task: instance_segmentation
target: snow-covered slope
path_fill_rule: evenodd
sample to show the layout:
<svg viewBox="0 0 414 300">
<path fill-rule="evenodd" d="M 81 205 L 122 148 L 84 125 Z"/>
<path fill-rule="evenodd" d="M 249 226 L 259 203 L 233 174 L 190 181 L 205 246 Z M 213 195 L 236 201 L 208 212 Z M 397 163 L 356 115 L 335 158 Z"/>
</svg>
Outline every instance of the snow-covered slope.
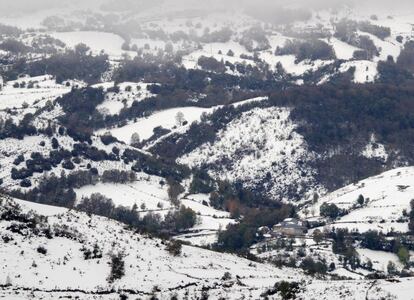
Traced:
<svg viewBox="0 0 414 300">
<path fill-rule="evenodd" d="M 0 209 L 2 217 L 8 211 L 14 211 L 16 215 L 25 214 L 28 219 L 34 217 L 38 219 L 37 231 L 12 217 L 0 220 L 0 232 L 3 238 L 0 250 L 0 284 L 11 284 L 10 288 L 0 289 L 0 295 L 6 296 L 12 294 L 13 290 L 36 289 L 39 295 L 47 291 L 50 299 L 57 295 L 69 295 L 78 291 L 86 298 L 98 293 L 113 295 L 122 292 L 145 296 L 154 292 L 163 298 L 175 292 L 180 293 L 190 290 L 193 294 L 200 293 L 203 286 L 211 288 L 213 292 L 234 299 L 250 290 L 257 297 L 263 289 L 272 285 L 278 280 L 283 279 L 291 280 L 300 275 L 284 270 L 280 270 L 268 265 L 248 261 L 232 255 L 223 254 L 184 245 L 180 256 L 173 256 L 166 251 L 166 242 L 134 233 L 121 224 L 101 217 L 91 216 L 61 208 L 57 208 L 16 200 L 3 200 Z M 108 283 L 107 279 L 110 273 L 110 254 L 122 253 L 125 264 L 125 276 L 113 283 Z M 86 260 L 82 249 L 93 249 L 96 243 L 103 257 Z M 234 279 L 225 282 L 220 279 L 228 271 Z M 51 237 L 45 236 L 44 228 L 50 228 Z M 10 226 L 20 226 L 20 231 L 12 231 Z M 16 203 L 20 208 L 12 209 Z M 224 283 L 228 285 L 228 289 L 223 288 Z M 10 241 L 4 242 L 6 235 Z M 42 252 L 39 247 L 46 250 Z"/>
<path fill-rule="evenodd" d="M 84 31 L 80 32 L 56 32 L 50 33 L 51 36 L 64 42 L 67 46 L 72 48 L 81 43 L 85 44 L 89 47 L 94 54 L 98 54 L 103 51 L 110 56 L 114 58 L 120 58 L 124 54 L 132 54 L 134 53 L 122 50 L 122 45 L 125 41 L 119 36 L 115 34 L 102 32 L 89 31 Z"/>
<path fill-rule="evenodd" d="M 16 108 L 20 109 L 27 106 L 34 106 L 38 108 L 44 106 L 47 101 L 52 101 L 58 97 L 70 92 L 71 88 L 72 87 L 59 84 L 49 75 L 33 77 L 24 77 L 14 81 L 9 81 L 0 91 L 0 111 L 9 108 L 9 109 Z"/>
<path fill-rule="evenodd" d="M 330 226 L 341 228 L 356 229 L 362 232 L 369 230 L 377 230 L 386 233 L 392 230 L 403 233 L 408 231 L 408 225 L 407 221 L 404 217 L 404 212 L 410 212 L 410 202 L 414 197 L 414 167 L 406 167 L 392 170 L 348 186 L 329 194 L 307 209 L 318 216 L 320 206 L 324 203 L 334 204 L 343 209 L 349 210 L 349 213 L 333 222 Z M 357 200 L 361 194 L 364 198 L 365 202 L 361 207 L 357 204 Z"/>
<path fill-rule="evenodd" d="M 142 141 L 150 138 L 154 134 L 153 130 L 158 127 L 179 132 L 184 132 L 192 122 L 200 120 L 202 114 L 212 112 L 212 109 L 208 109 L 196 107 L 183 107 L 181 108 L 175 108 L 162 111 L 156 112 L 148 117 L 139 119 L 135 122 L 131 122 L 127 125 L 109 130 L 112 136 L 116 137 L 117 139 L 126 143 L 130 143 L 132 134 L 137 133 Z M 187 125 L 179 124 L 177 118 L 176 118 L 179 113 L 183 113 L 183 122 L 187 121 Z M 99 134 L 103 134 L 107 132 L 107 130 L 101 130 L 96 133 Z"/>
<path fill-rule="evenodd" d="M 286 108 L 257 108 L 244 113 L 238 118 L 229 123 L 226 128 L 219 132 L 217 140 L 212 144 L 208 143 L 179 159 L 178 162 L 194 166 L 209 166 L 213 176 L 223 179 L 233 180 L 240 180 L 252 188 L 260 186 L 271 196 L 281 199 L 290 200 L 289 193 L 301 193 L 303 188 L 313 186 L 313 171 L 306 167 L 306 162 L 312 158 L 302 137 L 294 131 L 296 127 L 289 118 L 290 110 Z"/>
<path fill-rule="evenodd" d="M 281 269 L 265 264 L 249 261 L 239 257 L 184 245 L 180 254 L 176 257 L 166 250 L 168 242 L 135 233 L 129 230 L 119 223 L 101 217 L 91 216 L 74 211 L 17 200 L 6 199 L 2 197 L 0 209 L 0 233 L 2 237 L 0 251 L 0 297 L 7 299 L 31 299 L 35 298 L 48 299 L 66 298 L 89 299 L 116 299 L 121 295 L 136 297 L 149 297 L 153 295 L 161 299 L 169 299 L 174 296 L 181 300 L 186 295 L 196 296 L 207 295 L 212 299 L 239 299 L 247 296 L 253 299 L 257 299 L 277 282 L 283 280 L 300 282 L 300 288 L 297 296 L 306 299 L 331 299 L 340 295 L 344 299 L 378 299 L 389 294 L 401 299 L 408 299 L 412 279 L 408 278 L 395 281 L 345 280 L 347 281 L 313 280 L 296 269 L 285 268 Z M 124 263 L 125 275 L 109 284 L 108 279 L 111 268 L 111 255 L 119 256 Z M 85 252 L 89 250 L 93 253 L 94 248 L 97 255 L 85 260 Z M 34 219 L 37 223 L 36 227 L 29 226 Z"/>
</svg>

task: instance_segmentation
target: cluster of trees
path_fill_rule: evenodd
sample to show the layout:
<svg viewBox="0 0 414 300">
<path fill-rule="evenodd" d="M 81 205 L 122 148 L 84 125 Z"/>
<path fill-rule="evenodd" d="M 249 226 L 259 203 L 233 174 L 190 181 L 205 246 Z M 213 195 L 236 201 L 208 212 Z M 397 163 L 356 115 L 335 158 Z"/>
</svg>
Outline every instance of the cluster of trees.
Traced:
<svg viewBox="0 0 414 300">
<path fill-rule="evenodd" d="M 239 211 L 238 215 L 243 215 L 243 217 L 237 224 L 229 224 L 225 230 L 219 232 L 217 245 L 215 245 L 215 249 L 221 251 L 227 251 L 241 253 L 247 253 L 250 246 L 264 238 L 257 235 L 258 228 L 264 226 L 272 227 L 286 218 L 295 215 L 292 206 L 279 203 L 273 203 L 266 206 L 263 205 L 253 206 L 244 205 L 238 201 L 237 196 L 233 196 L 232 199 L 228 199 L 227 203 L 236 204 L 238 205 L 234 208 Z"/>
<path fill-rule="evenodd" d="M 315 166 L 319 171 L 319 180 L 329 188 L 335 188 L 373 175 L 383 169 L 383 161 L 361 157 L 360 153 L 369 141 L 372 134 L 388 149 L 397 151 L 408 161 L 412 163 L 414 155 L 412 146 L 414 122 L 414 90 L 409 81 L 405 80 L 398 86 L 390 83 L 384 84 L 359 85 L 348 83 L 327 84 L 322 86 L 292 88 L 274 94 L 269 98 L 272 105 L 293 107 L 291 117 L 295 123 L 300 124 L 297 131 L 304 136 L 310 148 L 318 153 L 323 154 L 332 149 L 336 149 L 333 156 L 323 158 L 314 162 Z M 392 155 L 388 160 L 393 160 Z"/>
<path fill-rule="evenodd" d="M 125 184 L 123 183 L 133 182 L 136 180 L 136 176 L 135 172 L 131 171 L 119 170 L 114 169 L 112 170 L 106 170 L 102 173 L 101 177 L 101 181 L 105 183 L 107 182 L 114 183 L 118 183 Z"/>
<path fill-rule="evenodd" d="M 52 168 L 52 161 L 44 157 L 43 154 L 36 152 L 32 152 L 30 157 L 32 157 L 26 161 L 26 168 L 22 168 L 18 170 L 17 168 L 12 168 L 11 173 L 11 175 L 12 179 L 16 180 L 21 179 L 25 179 L 31 176 L 35 173 L 42 173 L 45 171 L 50 171 Z M 14 161 L 19 164 L 20 160 Z"/>
<path fill-rule="evenodd" d="M 290 282 L 286 281 L 280 281 L 276 283 L 275 283 L 274 287 L 273 287 L 265 292 L 265 293 L 261 294 L 261 297 L 265 298 L 269 296 L 272 296 L 276 294 L 280 295 L 281 299 L 286 300 L 296 299 L 301 287 L 299 283 L 294 281 Z"/>
<path fill-rule="evenodd" d="M 398 237 L 391 239 L 385 236 L 381 233 L 377 231 L 373 231 L 369 231 L 361 234 L 356 238 L 361 241 L 361 246 L 368 249 L 382 251 L 391 252 L 395 253 L 398 257 L 401 263 L 408 266 L 410 259 L 410 255 L 409 251 L 411 250 L 412 246 L 410 242 L 401 237 Z"/>
<path fill-rule="evenodd" d="M 409 41 L 404 45 L 404 49 L 401 52 L 398 58 L 397 63 L 398 67 L 399 67 L 409 72 L 411 73 L 409 74 L 414 74 L 414 41 Z"/>
<path fill-rule="evenodd" d="M 14 119 L 10 117 L 5 119 L 0 116 L 0 139 L 11 138 L 22 139 L 26 136 L 36 135 L 39 131 L 30 123 L 33 119 L 34 115 L 30 113 L 24 115 L 23 119 L 17 124 L 12 120 Z"/>
<path fill-rule="evenodd" d="M 348 229 L 338 229 L 330 231 L 329 237 L 333 240 L 332 249 L 333 253 L 342 255 L 343 257 L 342 262 L 345 267 L 349 266 L 353 269 L 360 267 L 361 263 L 358 252 L 356 250 L 353 244 L 354 239 L 349 235 Z"/>
<path fill-rule="evenodd" d="M 316 261 L 311 257 L 307 257 L 301 262 L 300 266 L 306 273 L 310 275 L 321 274 L 326 274 L 328 270 L 328 268 L 325 261 Z"/>
<path fill-rule="evenodd" d="M 72 208 L 76 200 L 76 195 L 73 188 L 77 188 L 91 184 L 96 184 L 99 180 L 96 168 L 85 171 L 75 171 L 68 175 L 66 175 L 63 171 L 59 178 L 53 174 L 49 177 L 46 177 L 41 180 L 37 186 L 32 189 L 27 191 L 15 190 L 11 192 L 11 195 L 17 198 L 38 203 L 57 206 Z"/>
<path fill-rule="evenodd" d="M 157 158 L 143 154 L 137 150 L 126 149 L 123 154 L 122 158 L 126 163 L 133 162 L 132 170 L 136 172 L 143 172 L 150 175 L 154 175 L 159 176 L 165 178 L 170 178 L 175 181 L 180 182 L 191 175 L 191 170 L 185 166 L 180 165 L 176 164 L 173 160 L 161 158 Z"/>
<path fill-rule="evenodd" d="M 102 258 L 103 254 L 101 249 L 97 243 L 94 243 L 93 248 L 91 249 L 85 246 L 84 246 L 80 249 L 83 254 L 85 260 L 95 259 L 99 259 Z"/>
<path fill-rule="evenodd" d="M 260 51 L 266 50 L 270 48 L 270 43 L 265 32 L 262 27 L 258 26 L 250 28 L 242 33 L 242 36 L 239 41 L 240 45 L 244 46 L 249 52 Z"/>
<path fill-rule="evenodd" d="M 409 218 L 409 227 L 411 234 L 414 234 L 414 198 L 413 200 L 411 200 L 410 205 L 411 211 L 410 209 Z"/>
<path fill-rule="evenodd" d="M 227 27 L 225 27 L 221 29 L 220 30 L 211 32 L 211 31 L 207 29 L 204 33 L 202 37 L 200 39 L 201 42 L 208 43 L 225 43 L 229 42 L 233 34 L 232 30 Z"/>
<path fill-rule="evenodd" d="M 15 55 L 21 55 L 29 52 L 31 48 L 25 45 L 25 44 L 18 40 L 13 38 L 10 38 L 5 40 L 0 43 L 0 49 L 11 53 Z"/>
<path fill-rule="evenodd" d="M 376 25 L 369 22 L 359 22 L 358 25 L 358 29 L 364 32 L 370 33 L 371 34 L 379 38 L 384 40 L 386 38 L 391 36 L 391 30 L 390 28 Z"/>
<path fill-rule="evenodd" d="M 206 115 L 202 116 L 201 122 L 192 123 L 189 129 L 184 135 L 184 136 L 176 134 L 171 135 L 152 147 L 151 151 L 161 156 L 166 157 L 171 159 L 175 159 L 195 149 L 201 145 L 208 142 L 214 142 L 216 137 L 216 133 L 237 116 L 244 110 L 242 109 L 236 109 L 232 106 L 217 109 L 215 112 L 207 117 Z"/>
<path fill-rule="evenodd" d="M 337 207 L 337 205 L 328 203 L 323 203 L 320 208 L 320 215 L 324 217 L 329 217 L 327 218 L 335 219 L 346 214 L 346 211 L 343 210 Z"/>
<path fill-rule="evenodd" d="M 71 79 L 82 80 L 88 83 L 96 83 L 100 81 L 103 73 L 107 71 L 109 67 L 108 57 L 104 54 L 97 55 L 91 55 L 90 48 L 83 44 L 79 44 L 72 50 L 67 50 L 63 53 L 54 54 L 49 57 L 34 61 L 27 62 L 25 58 L 23 58 L 14 63 L 11 69 L 5 72 L 4 77 L 8 80 L 15 80 L 19 74 L 27 74 L 31 76 L 37 76 L 46 74 L 50 74 L 54 76 L 58 83 Z M 15 51 L 22 51 L 25 49 L 18 47 Z M 14 47 L 19 46 L 14 42 L 10 44 Z"/>
<path fill-rule="evenodd" d="M 101 161 L 105 160 L 116 161 L 120 161 L 119 151 L 115 146 L 110 154 L 108 154 L 104 151 L 84 143 L 77 143 L 73 145 L 72 151 L 67 150 L 62 148 L 58 149 L 59 145 L 56 138 L 52 138 L 52 146 L 55 150 L 51 150 L 47 158 L 43 154 L 36 152 L 31 153 L 30 159 L 25 160 L 24 156 L 22 155 L 17 156 L 13 163 L 17 166 L 11 169 L 11 175 L 12 179 L 17 180 L 25 180 L 30 177 L 35 173 L 42 173 L 45 171 L 49 171 L 61 164 L 64 169 L 71 170 L 75 169 L 75 164 L 79 164 L 81 161 L 81 157 L 94 161 Z M 135 172 L 131 171 L 117 170 L 105 170 L 102 175 L 101 178 L 103 182 L 109 182 L 122 183 L 134 181 L 136 179 Z M 25 161 L 25 167 L 17 168 Z M 86 168 L 91 169 L 90 163 Z"/>
<path fill-rule="evenodd" d="M 226 66 L 223 61 L 219 61 L 213 57 L 211 57 L 201 56 L 198 60 L 198 65 L 204 70 L 205 70 L 218 73 L 224 73 L 226 70 Z"/>
<path fill-rule="evenodd" d="M 33 38 L 30 44 L 26 44 L 15 38 L 9 37 L 14 35 L 10 35 L 7 39 L 3 40 L 0 44 L 0 49 L 8 52 L 14 55 L 20 56 L 28 53 L 53 54 L 57 54 L 59 50 L 64 49 L 65 45 L 62 41 L 58 40 L 46 35 Z"/>
<path fill-rule="evenodd" d="M 349 266 L 354 269 L 357 267 L 364 267 L 368 269 L 372 269 L 372 265 L 368 264 L 361 264 L 360 260 L 354 246 L 354 242 L 358 242 L 361 247 L 372 250 L 390 252 L 395 253 L 398 257 L 401 263 L 405 266 L 409 266 L 410 262 L 410 251 L 413 247 L 412 242 L 405 237 L 401 236 L 389 237 L 377 231 L 372 230 L 362 233 L 355 231 L 350 232 L 346 229 L 337 229 L 330 232 L 325 232 L 326 237 L 329 237 L 333 239 L 333 252 L 337 254 L 343 255 L 343 261 L 344 266 L 350 265 Z"/>
<path fill-rule="evenodd" d="M 112 200 L 96 192 L 89 197 L 84 197 L 76 207 L 79 210 L 91 214 L 99 215 L 113 219 L 128 225 L 142 232 L 160 236 L 169 236 L 192 227 L 197 223 L 197 215 L 192 209 L 181 206 L 179 209 L 170 211 L 164 218 L 158 214 L 148 213 L 143 217 L 141 217 L 138 211 L 138 207 L 135 205 L 131 208 L 115 205 Z"/>
<path fill-rule="evenodd" d="M 336 30 L 334 36 L 343 41 L 347 43 L 362 49 L 362 51 L 356 51 L 353 56 L 357 59 L 370 59 L 374 56 L 380 55 L 379 54 L 378 50 L 372 40 L 366 35 L 362 35 L 358 36 L 357 31 L 358 29 L 372 34 L 382 38 L 390 36 L 390 29 L 388 28 L 378 26 L 368 23 L 360 23 L 350 20 L 344 19 L 334 25 Z"/>
<path fill-rule="evenodd" d="M 84 89 L 74 89 L 69 93 L 57 99 L 57 101 L 61 106 L 65 114 L 60 117 L 60 121 L 67 129 L 67 134 L 76 140 L 85 141 L 90 140 L 94 128 L 103 122 L 103 117 L 96 109 L 97 106 L 104 101 L 104 94 L 103 89 L 96 89 L 89 87 Z"/>
<path fill-rule="evenodd" d="M 335 31 L 334 35 L 338 38 L 347 43 L 351 43 L 355 40 L 356 34 L 358 30 L 369 33 L 381 39 L 384 39 L 390 36 L 391 32 L 390 28 L 376 25 L 369 22 L 358 22 L 351 20 L 347 19 L 343 19 L 335 24 Z"/>
<path fill-rule="evenodd" d="M 110 273 L 107 279 L 108 282 L 111 283 L 122 278 L 125 274 L 125 269 L 124 254 L 121 252 L 117 253 L 112 253 L 110 256 L 110 264 L 111 268 Z"/>
<path fill-rule="evenodd" d="M 378 56 L 379 52 L 373 41 L 369 37 L 365 35 L 361 35 L 351 43 L 357 47 L 361 48 L 361 50 L 356 50 L 353 55 L 353 58 L 359 60 L 369 60 L 373 58 L 374 56 Z"/>
<path fill-rule="evenodd" d="M 66 47 L 65 43 L 48 35 L 42 35 L 34 38 L 31 42 L 31 47 L 33 52 L 38 53 L 47 54 L 51 55 L 52 54 L 56 54 L 60 51 Z"/>
<path fill-rule="evenodd" d="M 7 25 L 0 23 L 0 37 L 3 36 L 14 37 L 18 37 L 21 33 L 22 35 L 22 30 L 16 27 Z"/>
<path fill-rule="evenodd" d="M 319 60 L 317 59 L 326 60 L 331 60 L 336 59 L 335 53 L 331 45 L 330 45 L 325 42 L 318 39 L 314 39 L 305 41 L 293 40 L 288 40 L 283 48 L 276 49 L 276 55 L 288 55 L 292 54 L 296 56 L 296 61 L 299 62 L 307 59 L 314 60 Z"/>
</svg>

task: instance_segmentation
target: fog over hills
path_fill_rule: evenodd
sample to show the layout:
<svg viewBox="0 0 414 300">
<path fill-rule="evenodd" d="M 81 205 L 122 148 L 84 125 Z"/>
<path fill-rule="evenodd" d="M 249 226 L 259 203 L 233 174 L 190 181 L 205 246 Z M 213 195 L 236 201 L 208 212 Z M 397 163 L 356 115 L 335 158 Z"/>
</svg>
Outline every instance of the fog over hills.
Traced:
<svg viewBox="0 0 414 300">
<path fill-rule="evenodd" d="M 195 0 L 157 0 L 153 1 L 131 0 L 120 0 L 116 1 L 110 0 L 90 0 L 84 1 L 74 0 L 69 2 L 65 2 L 53 0 L 39 0 L 35 1 L 29 0 L 17 0 L 13 1 L 5 0 L 0 0 L 1 15 L 26 12 L 27 13 L 48 9 L 58 8 L 62 10 L 66 8 L 84 8 L 95 9 L 116 6 L 118 10 L 133 10 L 144 9 L 156 5 L 169 6 L 182 9 L 193 9 L 202 8 L 228 10 L 229 9 L 248 9 L 252 8 L 264 10 L 276 7 L 285 7 L 315 10 L 330 8 L 338 8 L 346 5 L 366 9 L 370 8 L 376 10 L 404 11 L 408 9 L 412 9 L 412 3 L 408 0 L 398 0 L 394 1 L 380 0 L 354 1 L 356 0 L 291 0 L 293 1 L 281 0 L 272 1 L 266 0 L 230 0 L 226 1 L 214 0 L 199 1 Z"/>
</svg>

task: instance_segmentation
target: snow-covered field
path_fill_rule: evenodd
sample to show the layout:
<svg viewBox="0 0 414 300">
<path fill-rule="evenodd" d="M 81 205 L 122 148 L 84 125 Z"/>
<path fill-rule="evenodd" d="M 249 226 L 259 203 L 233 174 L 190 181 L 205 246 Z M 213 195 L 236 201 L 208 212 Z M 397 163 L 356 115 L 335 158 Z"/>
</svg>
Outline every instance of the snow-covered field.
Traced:
<svg viewBox="0 0 414 300">
<path fill-rule="evenodd" d="M 377 77 L 378 73 L 377 67 L 377 63 L 375 62 L 370 61 L 366 60 L 359 60 L 355 61 L 351 61 L 343 63 L 340 68 L 340 72 L 345 72 L 349 70 L 351 68 L 355 68 L 354 81 L 356 83 L 361 83 L 374 82 Z"/>
<path fill-rule="evenodd" d="M 196 107 L 184 107 L 180 108 L 175 108 L 157 112 L 146 118 L 139 119 L 135 122 L 132 122 L 125 126 L 108 130 L 101 130 L 96 133 L 99 134 L 103 134 L 108 131 L 119 140 L 130 144 L 132 134 L 137 133 L 142 141 L 148 139 L 153 135 L 153 130 L 157 127 L 162 127 L 166 129 L 183 132 L 195 121 L 199 121 L 203 113 L 208 113 L 212 112 L 212 109 L 208 109 Z M 176 117 L 179 112 L 183 113 L 184 121 L 188 122 L 187 126 L 178 124 Z"/>
<path fill-rule="evenodd" d="M 137 205 L 139 213 L 143 215 L 150 212 L 164 216 L 170 211 L 175 209 L 168 197 L 167 187 L 165 183 L 161 184 L 164 180 L 159 177 L 142 174 L 138 174 L 136 182 L 125 184 L 101 183 L 94 185 L 89 185 L 75 190 L 78 202 L 82 201 L 82 197 L 89 197 L 93 194 L 98 193 L 110 198 L 116 206 L 123 206 L 131 208 L 133 205 Z M 209 195 L 200 194 L 196 195 L 191 195 L 181 196 L 179 200 L 180 204 L 193 210 L 198 216 L 198 222 L 194 227 L 189 229 L 187 233 L 181 234 L 176 238 L 196 245 L 206 245 L 211 244 L 217 241 L 217 231 L 225 229 L 228 224 L 235 222 L 227 212 L 217 210 L 209 206 Z"/>
<path fill-rule="evenodd" d="M 50 32 L 49 35 L 64 42 L 68 47 L 72 48 L 81 43 L 85 44 L 90 47 L 91 50 L 95 55 L 101 53 L 102 50 L 111 57 L 120 58 L 123 54 L 134 53 L 127 51 L 122 50 L 122 45 L 125 41 L 119 36 L 112 33 L 99 32 L 95 31 L 77 31 L 75 32 Z"/>
<path fill-rule="evenodd" d="M 154 96 L 147 88 L 151 84 L 145 83 L 124 82 L 117 85 L 121 91 L 118 93 L 110 92 L 106 93 L 104 102 L 97 106 L 97 110 L 101 112 L 104 115 L 113 115 L 117 114 L 124 108 L 129 108 L 135 101 L 139 102 L 147 98 Z M 114 82 L 105 82 L 107 83 L 98 84 L 93 87 L 101 87 L 105 89 L 109 88 L 114 87 Z"/>
<path fill-rule="evenodd" d="M 125 184 L 105 183 L 101 183 L 91 186 L 85 186 L 76 190 L 77 198 L 80 202 L 82 197 L 89 197 L 95 193 L 99 193 L 111 199 L 115 205 L 120 206 L 132 207 L 135 203 L 140 208 L 141 206 L 146 208 L 139 210 L 149 211 L 154 210 L 167 209 L 171 207 L 170 201 L 168 199 L 167 186 L 159 184 L 163 179 L 158 177 L 142 174 L 138 174 L 136 182 Z"/>
<path fill-rule="evenodd" d="M 7 82 L 3 89 L 0 89 L 0 110 L 16 108 L 21 108 L 25 106 L 30 106 L 43 107 L 48 100 L 52 101 L 58 97 L 70 92 L 71 88 L 64 85 L 58 84 L 56 82 L 52 77 L 48 75 L 33 77 L 25 77 L 12 81 Z M 33 84 L 33 88 L 28 88 L 29 84 Z M 23 86 L 21 87 L 13 87 L 16 85 Z"/>
</svg>

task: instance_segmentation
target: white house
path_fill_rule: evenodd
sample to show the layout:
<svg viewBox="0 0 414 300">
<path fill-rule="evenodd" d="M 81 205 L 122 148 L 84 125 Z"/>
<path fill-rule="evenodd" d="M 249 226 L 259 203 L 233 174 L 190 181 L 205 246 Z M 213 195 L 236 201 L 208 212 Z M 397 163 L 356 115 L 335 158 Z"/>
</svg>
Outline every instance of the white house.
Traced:
<svg viewBox="0 0 414 300">
<path fill-rule="evenodd" d="M 304 235 L 307 231 L 307 228 L 305 222 L 293 218 L 289 218 L 276 225 L 272 227 L 272 235 L 296 236 L 300 236 Z"/>
</svg>

